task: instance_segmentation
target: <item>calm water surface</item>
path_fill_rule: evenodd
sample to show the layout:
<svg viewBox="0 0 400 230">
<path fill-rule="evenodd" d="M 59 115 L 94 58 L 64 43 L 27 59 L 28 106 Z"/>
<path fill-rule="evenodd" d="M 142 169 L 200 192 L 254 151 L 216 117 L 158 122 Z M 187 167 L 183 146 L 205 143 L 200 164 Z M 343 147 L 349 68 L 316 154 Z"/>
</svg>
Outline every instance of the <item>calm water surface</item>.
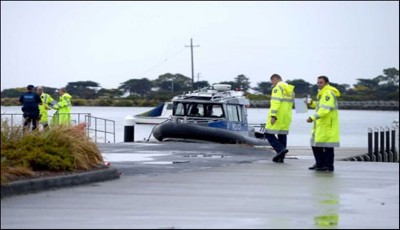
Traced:
<svg viewBox="0 0 400 230">
<path fill-rule="evenodd" d="M 340 110 L 339 115 L 340 121 L 341 147 L 368 147 L 367 137 L 368 128 L 392 126 L 394 121 L 399 119 L 399 111 L 377 111 L 355 110 Z M 98 107 L 74 106 L 71 113 L 89 113 L 93 116 L 107 119 L 115 121 L 115 138 L 116 142 L 124 142 L 124 119 L 129 115 L 135 115 L 152 109 L 152 107 Z M 313 114 L 314 110 L 309 110 L 308 113 L 297 113 L 293 110 L 293 118 L 288 137 L 288 146 L 309 146 L 309 141 L 312 124 L 306 122 L 307 116 Z M 252 108 L 248 110 L 248 121 L 252 124 L 259 124 L 264 123 L 268 113 L 268 109 L 262 109 Z M 151 141 L 157 141 L 150 135 L 153 127 L 153 125 L 135 125 L 135 141 L 140 141 L 147 140 L 149 136 Z M 21 113 L 21 106 L 1 106 L 1 113 Z M 52 110 L 48 112 L 50 116 L 55 112 Z M 107 137 L 107 140 L 113 140 L 113 137 Z M 100 122 L 96 125 L 100 126 L 104 124 Z"/>
</svg>

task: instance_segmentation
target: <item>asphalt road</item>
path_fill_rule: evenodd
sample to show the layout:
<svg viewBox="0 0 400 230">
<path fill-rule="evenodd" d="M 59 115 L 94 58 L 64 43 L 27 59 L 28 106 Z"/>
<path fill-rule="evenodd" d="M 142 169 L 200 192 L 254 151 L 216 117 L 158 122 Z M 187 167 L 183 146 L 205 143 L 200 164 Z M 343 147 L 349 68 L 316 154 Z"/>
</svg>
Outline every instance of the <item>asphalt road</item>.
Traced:
<svg viewBox="0 0 400 230">
<path fill-rule="evenodd" d="M 335 161 L 335 172 L 317 172 L 306 169 L 313 164 L 313 158 L 300 154 L 289 155 L 284 164 L 274 163 L 271 160 L 275 153 L 268 148 L 256 148 L 251 146 L 183 143 L 119 143 L 99 145 L 104 157 L 111 163 L 111 167 L 122 173 L 118 179 L 91 183 L 2 198 L 1 203 L 1 228 L 132 228 L 136 229 L 151 228 L 246 228 L 311 229 L 326 228 L 343 229 L 356 228 L 399 229 L 399 163 Z"/>
</svg>

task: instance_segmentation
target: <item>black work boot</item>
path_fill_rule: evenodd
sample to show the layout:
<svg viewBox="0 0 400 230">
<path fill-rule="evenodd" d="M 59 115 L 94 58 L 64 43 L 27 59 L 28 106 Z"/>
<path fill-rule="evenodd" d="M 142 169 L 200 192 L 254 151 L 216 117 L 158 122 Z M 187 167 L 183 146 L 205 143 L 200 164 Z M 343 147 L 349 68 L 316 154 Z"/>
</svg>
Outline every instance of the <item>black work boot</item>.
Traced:
<svg viewBox="0 0 400 230">
<path fill-rule="evenodd" d="M 324 166 L 322 167 L 316 167 L 315 170 L 317 171 L 321 171 L 330 172 L 334 171 L 334 167 L 333 166 L 329 167 L 328 166 Z"/>
<path fill-rule="evenodd" d="M 315 164 L 307 169 L 312 170 L 314 170 L 319 167 Z"/>
<path fill-rule="evenodd" d="M 283 161 L 285 157 L 285 154 L 289 152 L 286 148 L 282 150 L 273 158 L 273 162 L 279 163 L 283 163 L 285 161 Z"/>
</svg>

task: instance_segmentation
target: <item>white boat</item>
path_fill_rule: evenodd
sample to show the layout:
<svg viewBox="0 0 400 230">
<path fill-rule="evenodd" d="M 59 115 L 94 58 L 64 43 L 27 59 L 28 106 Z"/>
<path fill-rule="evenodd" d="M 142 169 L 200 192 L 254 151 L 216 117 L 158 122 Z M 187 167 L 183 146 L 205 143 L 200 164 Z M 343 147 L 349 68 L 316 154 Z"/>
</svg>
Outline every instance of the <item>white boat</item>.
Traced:
<svg viewBox="0 0 400 230">
<path fill-rule="evenodd" d="M 169 102 L 165 102 L 150 110 L 140 114 L 134 115 L 136 125 L 137 124 L 159 124 L 166 121 L 167 120 L 171 118 L 172 112 L 173 103 L 170 101 Z"/>
<path fill-rule="evenodd" d="M 216 85 L 177 96 L 172 99 L 173 106 L 171 119 L 156 126 L 153 131 L 153 136 L 160 141 L 180 141 L 211 142 L 230 144 L 270 145 L 264 136 L 264 133 L 255 131 L 254 127 L 249 126 L 247 116 L 247 109 L 250 104 L 243 91 L 231 90 L 231 85 L 221 84 Z"/>
</svg>

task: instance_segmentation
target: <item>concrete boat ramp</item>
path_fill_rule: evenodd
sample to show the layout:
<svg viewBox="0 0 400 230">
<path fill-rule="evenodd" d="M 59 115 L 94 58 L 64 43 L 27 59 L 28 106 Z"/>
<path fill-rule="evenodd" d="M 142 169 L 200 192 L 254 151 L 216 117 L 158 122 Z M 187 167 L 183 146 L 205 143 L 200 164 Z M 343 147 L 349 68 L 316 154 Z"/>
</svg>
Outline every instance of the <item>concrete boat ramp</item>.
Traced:
<svg viewBox="0 0 400 230">
<path fill-rule="evenodd" d="M 348 148 L 336 148 L 335 172 L 315 172 L 308 169 L 314 162 L 310 148 L 291 147 L 284 163 L 273 163 L 271 159 L 276 154 L 268 147 L 257 147 L 238 145 L 226 145 L 206 143 L 136 143 L 98 144 L 106 161 L 110 162 L 112 168 L 116 168 L 121 174 L 119 179 L 85 184 L 1 198 L 1 228 L 40 228 L 44 229 L 73 228 L 131 228 L 135 229 L 178 228 L 267 229 L 317 229 L 321 228 L 344 229 L 399 229 L 399 163 L 341 161 L 341 159 L 364 153 L 364 149 Z"/>
</svg>

